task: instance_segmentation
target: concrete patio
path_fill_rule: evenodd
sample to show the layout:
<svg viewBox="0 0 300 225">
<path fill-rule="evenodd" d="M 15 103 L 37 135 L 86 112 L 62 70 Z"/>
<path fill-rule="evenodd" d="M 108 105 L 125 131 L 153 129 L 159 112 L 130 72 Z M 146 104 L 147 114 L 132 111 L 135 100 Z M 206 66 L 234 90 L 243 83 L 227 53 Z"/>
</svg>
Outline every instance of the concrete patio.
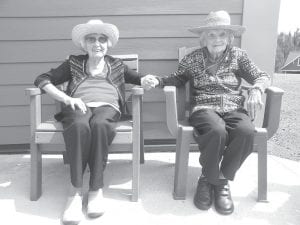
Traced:
<svg viewBox="0 0 300 225">
<path fill-rule="evenodd" d="M 218 214 L 213 207 L 208 211 L 200 211 L 193 206 L 192 199 L 196 187 L 197 177 L 201 171 L 198 162 L 198 153 L 190 153 L 189 170 L 187 189 L 187 197 L 185 201 L 173 200 L 172 193 L 175 153 L 146 153 L 146 163 L 141 166 L 140 195 L 140 201 L 135 203 L 129 201 L 131 178 L 131 168 L 130 155 L 124 154 L 120 155 L 111 154 L 106 173 L 106 186 L 103 192 L 107 202 L 107 210 L 103 217 L 92 220 L 86 218 L 79 224 L 125 224 L 140 225 L 181 224 L 194 225 L 205 224 L 214 225 L 218 224 L 227 225 L 254 225 L 300 225 L 300 163 L 268 155 L 268 168 L 269 182 L 268 203 L 256 203 L 257 189 L 257 156 L 254 152 L 246 161 L 237 175 L 235 182 L 230 183 L 235 204 L 235 212 L 229 216 L 223 216 Z M 16 155 L 0 155 L 0 199 L 1 225 L 24 224 L 36 225 L 61 224 L 60 217 L 67 197 L 69 180 L 68 171 L 68 166 L 63 165 L 61 155 L 46 155 L 43 159 L 43 193 L 41 198 L 35 202 L 29 200 L 30 155 L 18 154 Z M 86 181 L 88 176 L 84 176 Z"/>
</svg>

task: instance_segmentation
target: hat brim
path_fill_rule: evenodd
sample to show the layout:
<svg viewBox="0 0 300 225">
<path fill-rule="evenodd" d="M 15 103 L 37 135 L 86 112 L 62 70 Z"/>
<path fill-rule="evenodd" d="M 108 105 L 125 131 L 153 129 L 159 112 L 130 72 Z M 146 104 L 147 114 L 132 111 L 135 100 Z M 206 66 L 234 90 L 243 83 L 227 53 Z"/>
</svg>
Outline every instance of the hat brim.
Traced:
<svg viewBox="0 0 300 225">
<path fill-rule="evenodd" d="M 117 27 L 112 24 L 104 23 L 102 24 L 79 24 L 73 28 L 72 33 L 72 40 L 77 47 L 82 48 L 81 43 L 81 41 L 86 35 L 95 33 L 98 34 L 103 34 L 108 37 L 112 45 L 111 47 L 114 47 L 118 41 L 119 35 L 119 33 Z"/>
<path fill-rule="evenodd" d="M 187 29 L 191 32 L 198 35 L 201 35 L 203 31 L 219 29 L 230 30 L 234 35 L 235 36 L 240 36 L 245 32 L 246 28 L 242 26 L 238 25 L 216 25 L 212 26 L 203 26 Z"/>
</svg>

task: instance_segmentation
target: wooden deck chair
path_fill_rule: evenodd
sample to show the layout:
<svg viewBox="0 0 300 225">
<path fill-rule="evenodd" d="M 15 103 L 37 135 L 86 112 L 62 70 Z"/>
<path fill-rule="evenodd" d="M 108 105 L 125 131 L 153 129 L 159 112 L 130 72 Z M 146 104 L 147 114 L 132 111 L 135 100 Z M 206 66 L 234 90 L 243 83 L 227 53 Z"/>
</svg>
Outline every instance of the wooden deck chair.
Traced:
<svg viewBox="0 0 300 225">
<path fill-rule="evenodd" d="M 38 88 L 27 88 L 26 93 L 30 98 L 30 130 L 31 138 L 30 143 L 31 165 L 31 183 L 30 200 L 38 200 L 42 192 L 42 152 L 52 152 L 57 154 L 59 152 L 65 153 L 65 148 L 63 136 L 62 134 L 63 128 L 60 122 L 57 122 L 53 119 L 41 122 L 41 90 Z M 140 162 L 143 163 L 144 161 L 142 124 L 142 97 L 144 92 L 141 87 L 131 87 L 134 85 L 126 85 L 126 95 L 129 96 L 131 92 L 132 116 L 132 121 L 119 121 L 116 128 L 117 133 L 110 148 L 109 152 L 120 152 L 121 151 L 132 152 L 132 192 L 131 201 L 137 201 L 139 196 L 139 186 L 140 166 Z M 116 55 L 113 57 L 120 58 L 132 69 L 138 71 L 138 55 L 134 54 L 129 55 Z M 56 108 L 60 108 L 61 103 L 58 103 Z"/>
<path fill-rule="evenodd" d="M 190 144 L 192 143 L 196 144 L 196 143 L 193 137 L 193 127 L 188 124 L 188 115 L 187 111 L 189 104 L 189 96 L 188 83 L 187 85 L 177 90 L 175 86 L 167 86 L 163 88 L 166 96 L 166 111 L 167 125 L 170 132 L 176 139 L 176 156 L 173 199 L 185 199 L 186 191 L 187 176 L 189 152 Z M 265 92 L 266 96 L 265 109 L 262 127 L 255 127 L 256 131 L 253 146 L 253 151 L 258 151 L 258 201 L 267 201 L 267 140 L 271 138 L 277 130 L 279 125 L 280 113 L 283 90 L 275 87 L 268 87 Z M 187 54 L 196 49 L 197 48 L 189 48 L 183 47 L 179 49 L 179 61 Z"/>
</svg>

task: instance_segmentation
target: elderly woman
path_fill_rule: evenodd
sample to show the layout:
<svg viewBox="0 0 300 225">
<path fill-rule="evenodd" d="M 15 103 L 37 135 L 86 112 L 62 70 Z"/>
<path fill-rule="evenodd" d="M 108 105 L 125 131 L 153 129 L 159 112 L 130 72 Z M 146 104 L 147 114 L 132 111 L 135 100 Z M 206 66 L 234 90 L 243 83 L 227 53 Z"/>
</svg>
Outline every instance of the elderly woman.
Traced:
<svg viewBox="0 0 300 225">
<path fill-rule="evenodd" d="M 184 57 L 180 63 L 177 71 L 170 76 L 162 78 L 152 79 L 153 84 L 161 86 L 170 85 L 181 86 L 190 81 L 190 113 L 189 122 L 195 129 L 194 135 L 201 153 L 199 161 L 202 167 L 202 173 L 199 179 L 194 201 L 195 207 L 204 210 L 210 209 L 214 198 L 215 209 L 222 214 L 230 214 L 234 211 L 228 180 L 233 180 L 237 171 L 251 152 L 254 133 L 254 126 L 251 121 L 255 116 L 256 110 L 262 106 L 262 95 L 269 82 L 270 77 L 264 72 L 258 69 L 243 50 L 232 46 L 233 39 L 244 32 L 245 28 L 238 25 L 230 25 L 230 15 L 224 11 L 210 12 L 200 26 L 189 30 L 200 37 L 201 47 Z M 247 102 L 247 110 L 243 108 L 245 98 L 242 94 L 241 87 L 242 78 L 252 85 Z"/>
<path fill-rule="evenodd" d="M 102 191 L 103 185 L 103 174 L 107 160 L 108 152 L 108 148 L 112 141 L 115 135 L 115 124 L 125 112 L 124 82 L 140 85 L 143 80 L 140 75 L 126 66 L 121 60 L 107 55 L 108 49 L 115 46 L 119 37 L 119 32 L 116 26 L 108 23 L 104 23 L 100 20 L 90 20 L 89 22 L 75 26 L 72 31 L 72 40 L 75 45 L 86 53 L 85 55 L 71 55 L 58 67 L 38 76 L 35 81 L 35 85 L 42 89 L 55 99 L 63 103 L 65 107 L 55 117 L 58 121 L 62 122 L 64 130 L 63 134 L 67 152 L 70 162 L 71 190 L 70 196 L 62 218 L 63 223 L 74 224 L 79 223 L 82 216 L 82 197 L 83 175 L 85 169 L 88 165 L 90 169 L 89 191 L 88 194 L 87 215 L 90 217 L 97 217 L 103 215 L 103 196 Z M 59 90 L 54 86 L 68 81 L 66 93 Z"/>
</svg>

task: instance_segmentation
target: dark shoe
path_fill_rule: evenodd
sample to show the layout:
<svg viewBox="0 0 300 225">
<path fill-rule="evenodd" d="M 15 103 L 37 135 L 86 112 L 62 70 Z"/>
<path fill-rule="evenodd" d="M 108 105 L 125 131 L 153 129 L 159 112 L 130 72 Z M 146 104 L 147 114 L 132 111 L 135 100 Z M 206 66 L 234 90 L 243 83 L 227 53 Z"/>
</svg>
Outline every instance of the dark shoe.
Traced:
<svg viewBox="0 0 300 225">
<path fill-rule="evenodd" d="M 198 181 L 197 189 L 194 198 L 194 205 L 199 209 L 203 210 L 207 210 L 211 207 L 212 203 L 212 185 L 208 183 L 207 179 L 205 177 L 201 177 Z"/>
<path fill-rule="evenodd" d="M 215 207 L 216 211 L 221 214 L 226 215 L 231 214 L 234 210 L 234 205 L 231 196 L 230 188 L 228 182 L 226 184 L 218 185 L 214 185 L 214 195 L 215 201 L 214 199 Z"/>
</svg>

